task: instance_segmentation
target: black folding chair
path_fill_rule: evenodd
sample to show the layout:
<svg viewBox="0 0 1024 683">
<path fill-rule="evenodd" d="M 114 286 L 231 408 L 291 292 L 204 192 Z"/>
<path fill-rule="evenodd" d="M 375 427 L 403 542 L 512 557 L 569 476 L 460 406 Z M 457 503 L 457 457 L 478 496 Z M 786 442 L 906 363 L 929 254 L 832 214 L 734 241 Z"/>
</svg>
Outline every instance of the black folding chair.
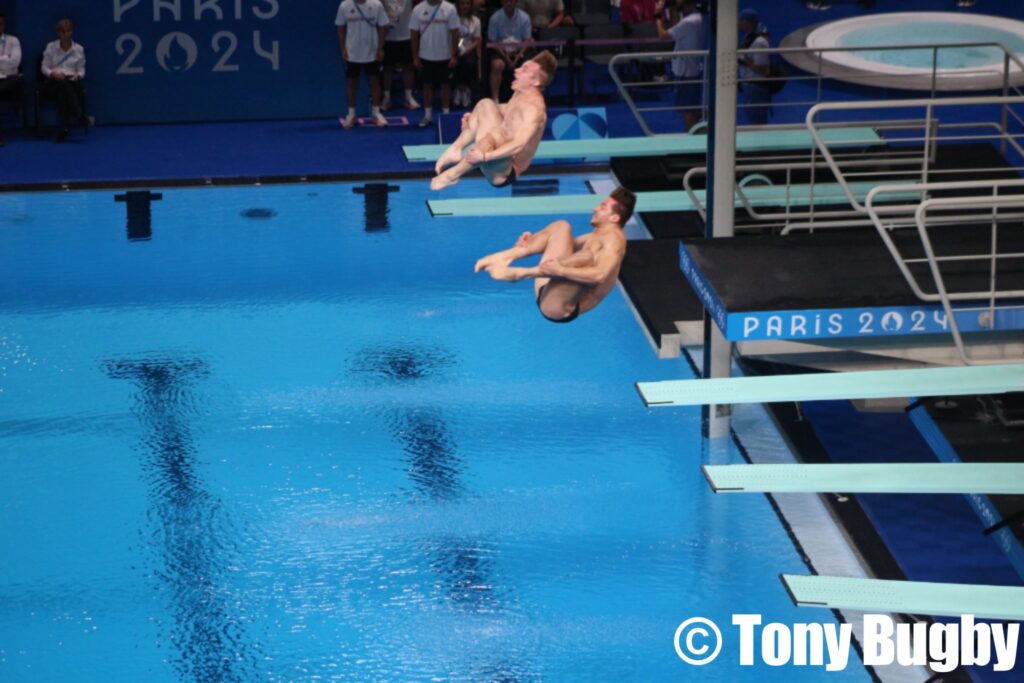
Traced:
<svg viewBox="0 0 1024 683">
<path fill-rule="evenodd" d="M 540 29 L 538 36 L 538 41 L 566 41 L 565 45 L 558 48 L 546 48 L 553 52 L 558 59 L 558 68 L 569 74 L 568 92 L 571 107 L 574 99 L 574 89 L 577 78 L 582 72 L 583 64 L 576 51 L 575 41 L 579 39 L 581 34 L 579 29 L 574 26 L 560 26 Z"/>
<path fill-rule="evenodd" d="M 20 72 L 11 78 L 16 79 L 16 85 L 13 87 L 5 88 L 0 94 L 0 104 L 9 105 L 16 109 L 23 129 L 27 126 L 27 114 L 24 99 L 24 80 Z"/>
<path fill-rule="evenodd" d="M 628 50 L 624 44 L 613 44 L 609 45 L 585 45 L 583 52 L 585 62 L 606 70 L 612 57 Z M 623 26 L 618 24 L 609 24 L 605 25 L 593 25 L 586 28 L 583 35 L 585 40 L 598 39 L 620 39 L 624 38 Z M 587 80 L 584 69 L 584 76 L 581 80 L 581 96 L 585 95 L 585 84 Z"/>
<path fill-rule="evenodd" d="M 576 25 L 585 31 L 587 27 L 611 24 L 610 15 L 611 7 L 610 0 L 583 0 L 582 9 L 578 12 L 573 13 L 573 18 Z"/>
<path fill-rule="evenodd" d="M 43 55 L 39 55 L 36 61 L 36 85 L 34 95 L 34 110 L 35 132 L 37 138 L 41 138 L 42 128 L 42 122 L 41 118 L 42 106 L 47 103 L 52 103 L 56 107 L 56 102 L 52 96 L 46 91 L 45 86 L 47 79 L 42 70 Z M 87 94 L 83 86 L 83 111 L 88 112 Z M 86 122 L 82 127 L 87 135 L 89 131 L 89 125 Z M 89 115 L 86 113 L 86 121 Z"/>
</svg>

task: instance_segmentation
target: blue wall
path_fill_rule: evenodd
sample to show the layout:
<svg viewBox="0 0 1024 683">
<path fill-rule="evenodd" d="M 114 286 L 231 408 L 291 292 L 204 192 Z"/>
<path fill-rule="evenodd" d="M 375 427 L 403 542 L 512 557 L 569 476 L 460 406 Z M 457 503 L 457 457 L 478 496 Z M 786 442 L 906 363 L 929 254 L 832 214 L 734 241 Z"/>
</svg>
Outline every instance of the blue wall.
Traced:
<svg viewBox="0 0 1024 683">
<path fill-rule="evenodd" d="M 65 14 L 76 23 L 76 38 L 87 50 L 89 109 L 99 124 L 325 117 L 345 114 L 344 77 L 333 22 L 339 0 L 0 0 L 7 11 L 9 31 L 21 39 L 25 54 L 23 70 L 32 81 L 35 59 L 54 36 L 53 25 Z M 851 0 L 837 1 L 830 12 L 811 12 L 798 0 L 739 0 L 740 5 L 760 9 L 774 36 L 779 37 L 810 23 L 881 11 L 953 10 L 953 0 L 878 0 L 876 10 L 862 10 Z M 979 0 L 973 11 L 1024 19 L 1024 3 L 1019 0 Z"/>
<path fill-rule="evenodd" d="M 75 39 L 86 48 L 89 109 L 99 123 L 168 122 L 336 116 L 344 112 L 344 75 L 333 22 L 338 0 L 6 0 L 8 30 L 23 42 L 23 71 L 34 80 L 35 59 L 54 37 L 54 24 L 63 15 L 75 22 Z"/>
</svg>

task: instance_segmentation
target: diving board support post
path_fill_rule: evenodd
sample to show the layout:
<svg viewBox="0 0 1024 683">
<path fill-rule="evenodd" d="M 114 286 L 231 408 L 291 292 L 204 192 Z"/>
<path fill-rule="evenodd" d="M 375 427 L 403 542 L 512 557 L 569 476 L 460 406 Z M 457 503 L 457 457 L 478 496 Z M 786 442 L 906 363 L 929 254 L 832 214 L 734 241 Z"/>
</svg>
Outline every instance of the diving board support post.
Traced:
<svg viewBox="0 0 1024 683">
<path fill-rule="evenodd" d="M 705 312 L 704 325 L 703 375 L 705 379 L 721 378 L 726 379 L 730 377 L 733 346 L 725 337 L 710 315 Z M 718 439 L 728 437 L 730 432 L 731 403 L 710 403 L 702 406 L 702 435 L 709 439 Z"/>
<path fill-rule="evenodd" d="M 891 613 L 957 617 L 968 615 L 986 619 L 1016 621 L 1024 620 L 1024 587 L 884 580 L 861 578 L 781 574 L 780 579 L 795 605 L 860 611 L 870 613 Z"/>
<path fill-rule="evenodd" d="M 709 40 L 712 45 L 708 55 L 709 119 L 708 159 L 709 174 L 706 230 L 708 237 L 732 237 L 734 232 L 735 193 L 736 122 L 738 21 L 738 3 L 734 0 L 716 2 L 715 24 L 709 32 Z M 730 377 L 732 345 L 709 315 L 705 311 L 703 363 L 703 375 L 706 379 Z M 731 405 L 719 404 L 702 407 L 702 430 L 708 439 L 724 438 L 729 436 Z"/>
</svg>

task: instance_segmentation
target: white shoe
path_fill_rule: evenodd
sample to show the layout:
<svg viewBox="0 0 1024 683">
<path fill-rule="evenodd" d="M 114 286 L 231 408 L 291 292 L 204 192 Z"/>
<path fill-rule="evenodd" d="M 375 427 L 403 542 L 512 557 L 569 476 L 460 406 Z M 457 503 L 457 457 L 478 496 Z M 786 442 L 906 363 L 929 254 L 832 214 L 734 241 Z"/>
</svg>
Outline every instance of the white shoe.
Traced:
<svg viewBox="0 0 1024 683">
<path fill-rule="evenodd" d="M 344 129 L 350 129 L 354 126 L 355 122 L 355 112 L 351 112 L 345 117 L 338 119 L 341 124 Z"/>
<path fill-rule="evenodd" d="M 423 117 L 418 124 L 419 127 L 424 128 L 431 125 L 433 122 L 431 117 Z"/>
<path fill-rule="evenodd" d="M 378 112 L 372 116 L 373 121 L 376 126 L 381 127 L 385 127 L 389 125 L 387 120 L 382 114 Z"/>
<path fill-rule="evenodd" d="M 392 105 L 390 97 L 383 97 L 381 103 L 380 107 L 381 111 L 386 111 L 390 110 Z"/>
<path fill-rule="evenodd" d="M 405 100 L 404 106 L 407 110 L 411 111 L 415 111 L 420 109 L 421 107 L 420 103 L 417 102 L 414 97 L 410 97 Z"/>
</svg>

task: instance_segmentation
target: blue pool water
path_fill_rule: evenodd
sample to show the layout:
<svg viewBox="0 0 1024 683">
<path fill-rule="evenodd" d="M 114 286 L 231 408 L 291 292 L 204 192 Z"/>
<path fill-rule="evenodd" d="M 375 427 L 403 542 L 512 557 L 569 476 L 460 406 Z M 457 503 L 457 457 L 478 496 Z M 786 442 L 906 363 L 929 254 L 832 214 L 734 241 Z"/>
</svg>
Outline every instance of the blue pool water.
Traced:
<svg viewBox="0 0 1024 683">
<path fill-rule="evenodd" d="M 872 24 L 843 33 L 837 43 L 838 47 L 869 47 L 873 45 L 931 45 L 951 43 L 1000 43 L 1016 54 L 1024 54 L 1024 36 L 997 28 L 945 21 L 915 21 Z M 937 56 L 938 69 L 959 69 L 980 67 L 996 64 L 1001 70 L 1003 62 L 1003 52 L 997 47 L 952 47 L 939 50 Z M 878 63 L 906 67 L 931 69 L 934 57 L 933 50 L 865 50 L 852 53 L 857 57 Z"/>
<path fill-rule="evenodd" d="M 793 608 L 776 574 L 807 571 L 763 496 L 713 497 L 699 470 L 702 454 L 697 411 L 646 410 L 631 383 L 690 375 L 682 361 L 657 361 L 619 293 L 571 325 L 548 324 L 536 313 L 530 283 L 504 284 L 472 273 L 473 260 L 545 221 L 430 219 L 422 183 L 392 183 L 385 215 L 380 194 L 358 194 L 350 184 L 166 190 L 152 206 L 152 240 L 127 240 L 125 205 L 106 192 L 0 196 L 0 681 L 393 681 L 682 680 L 694 674 L 674 653 L 672 636 L 680 621 L 698 615 L 718 621 L 726 637 L 721 658 L 700 670 L 701 680 L 820 680 L 821 670 L 740 666 L 731 613 L 761 613 L 768 622 L 832 621 L 831 612 Z M 855 655 L 848 670 L 829 680 L 867 680 Z M 452 192 L 463 197 L 495 192 L 468 180 Z M 562 191 L 583 191 L 582 178 L 561 178 Z"/>
</svg>

